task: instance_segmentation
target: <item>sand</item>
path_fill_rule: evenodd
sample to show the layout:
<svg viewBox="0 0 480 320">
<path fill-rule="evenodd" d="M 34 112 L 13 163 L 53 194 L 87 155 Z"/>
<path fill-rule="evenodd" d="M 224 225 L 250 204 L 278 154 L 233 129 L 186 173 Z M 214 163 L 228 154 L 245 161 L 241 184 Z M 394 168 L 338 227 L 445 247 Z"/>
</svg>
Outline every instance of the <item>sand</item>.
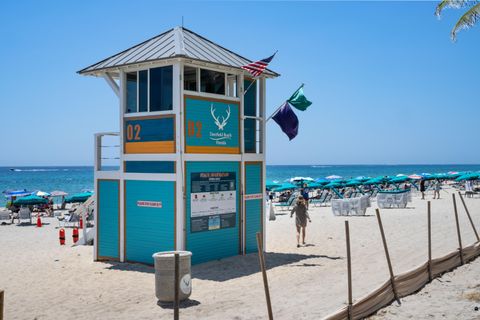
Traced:
<svg viewBox="0 0 480 320">
<path fill-rule="evenodd" d="M 154 271 L 152 267 L 136 264 L 92 262 L 93 246 L 59 246 L 57 224 L 54 219 L 44 219 L 44 227 L 7 225 L 0 227 L 0 288 L 5 290 L 5 305 L 6 319 L 71 319 L 80 317 L 110 319 L 171 319 L 173 312 L 170 306 L 157 305 L 154 288 Z M 330 208 L 311 208 L 310 212 L 313 222 L 308 226 L 307 246 L 296 248 L 294 221 L 287 213 L 277 215 L 277 221 L 267 222 L 266 259 L 275 319 L 318 319 L 344 306 L 347 296 L 344 221 L 350 221 L 352 247 L 353 297 L 357 299 L 373 290 L 389 278 L 374 210 L 376 206 L 373 202 L 365 217 L 333 217 Z M 193 292 L 188 303 L 183 303 L 180 315 L 185 319 L 266 319 L 265 297 L 256 253 L 209 262 L 192 267 Z M 400 307 L 395 304 L 379 312 L 374 318 L 431 318 L 430 314 L 447 318 L 471 319 L 478 314 L 472 312 L 475 302 L 464 297 L 464 290 L 478 290 L 480 283 L 479 259 L 433 282 L 415 295 L 404 298 Z M 415 197 L 407 209 L 382 209 L 382 217 L 395 273 L 401 273 L 424 262 L 427 258 L 426 202 Z M 432 200 L 433 256 L 438 257 L 458 248 L 451 194 L 452 190 L 444 190 L 440 200 Z M 464 245 L 473 243 L 476 237 L 458 200 L 462 238 Z M 480 199 L 465 199 L 475 222 L 480 226 Z M 67 229 L 67 241 L 70 245 L 72 230 Z"/>
</svg>

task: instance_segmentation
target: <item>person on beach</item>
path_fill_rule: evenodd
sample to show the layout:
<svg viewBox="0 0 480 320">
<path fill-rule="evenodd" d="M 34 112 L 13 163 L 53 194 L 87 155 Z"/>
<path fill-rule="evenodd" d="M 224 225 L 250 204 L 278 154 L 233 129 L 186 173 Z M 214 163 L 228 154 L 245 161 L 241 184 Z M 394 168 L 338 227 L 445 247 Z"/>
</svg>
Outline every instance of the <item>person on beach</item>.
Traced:
<svg viewBox="0 0 480 320">
<path fill-rule="evenodd" d="M 305 189 L 302 189 L 301 194 L 305 201 L 305 204 L 308 210 L 309 204 L 309 190 L 307 188 L 303 188 Z"/>
<path fill-rule="evenodd" d="M 296 204 L 291 211 L 291 216 L 292 219 L 294 212 L 296 216 L 295 219 L 297 234 L 296 233 L 297 244 L 297 248 L 300 247 L 300 234 L 302 231 L 302 244 L 305 245 L 306 230 L 307 222 L 307 218 L 309 222 L 311 222 L 305 202 L 305 199 L 300 195 L 298 199 Z"/>
<path fill-rule="evenodd" d="M 434 195 L 433 199 L 440 199 L 440 196 L 441 184 L 439 180 L 436 180 L 434 184 Z"/>
<path fill-rule="evenodd" d="M 422 195 L 422 198 L 420 199 L 425 200 L 425 181 L 426 180 L 422 179 L 420 181 L 420 191 Z"/>
</svg>

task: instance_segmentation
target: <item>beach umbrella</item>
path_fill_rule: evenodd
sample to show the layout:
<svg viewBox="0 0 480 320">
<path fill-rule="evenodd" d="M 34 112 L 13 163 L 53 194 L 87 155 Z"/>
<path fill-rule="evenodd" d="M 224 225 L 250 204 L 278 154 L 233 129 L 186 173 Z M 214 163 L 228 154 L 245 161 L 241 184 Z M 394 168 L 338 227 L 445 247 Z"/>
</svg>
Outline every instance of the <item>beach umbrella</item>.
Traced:
<svg viewBox="0 0 480 320">
<path fill-rule="evenodd" d="M 462 175 L 455 179 L 455 181 L 457 181 L 474 180 L 479 179 L 480 175 L 479 173 L 468 173 L 463 175 Z"/>
<path fill-rule="evenodd" d="M 325 178 L 325 179 L 330 180 L 336 180 L 344 178 L 341 176 L 335 175 L 331 175 L 326 177 Z"/>
<path fill-rule="evenodd" d="M 381 176 L 380 177 L 372 178 L 368 180 L 363 183 L 365 185 L 380 184 L 386 181 L 385 177 Z"/>
<path fill-rule="evenodd" d="M 323 186 L 323 188 L 330 189 L 342 187 L 342 184 L 338 182 L 334 181 L 331 182 Z"/>
<path fill-rule="evenodd" d="M 2 192 L 5 196 L 5 197 L 9 198 L 14 197 L 23 197 L 31 194 L 31 192 L 26 190 L 27 189 L 24 189 L 20 190 L 6 190 Z"/>
<path fill-rule="evenodd" d="M 305 182 L 315 181 L 314 180 L 314 179 L 310 177 L 294 177 L 289 180 L 289 181 L 293 183 L 302 184 Z"/>
<path fill-rule="evenodd" d="M 394 183 L 401 183 L 409 181 L 411 179 L 407 176 L 396 176 L 389 180 L 389 182 Z"/>
<path fill-rule="evenodd" d="M 349 187 L 352 187 L 362 185 L 362 182 L 360 180 L 354 179 L 350 179 L 352 180 L 347 181 L 345 185 Z"/>
<path fill-rule="evenodd" d="M 432 177 L 435 179 L 448 179 L 449 177 L 450 176 L 446 173 L 435 173 L 437 174 L 433 174 Z"/>
<path fill-rule="evenodd" d="M 287 182 L 288 183 L 283 183 L 280 187 L 274 188 L 273 187 L 273 191 L 278 192 L 289 190 L 296 189 L 297 187 L 297 186 L 291 183 Z"/>
<path fill-rule="evenodd" d="M 308 182 L 307 185 L 308 188 L 320 188 L 324 186 L 325 184 L 326 183 L 312 182 Z"/>
<path fill-rule="evenodd" d="M 331 181 L 324 178 L 320 178 L 316 180 L 315 181 L 315 182 L 323 185 L 328 183 Z"/>
<path fill-rule="evenodd" d="M 267 179 L 266 184 L 266 188 L 267 190 L 271 190 L 275 188 L 283 186 L 281 185 L 283 184 L 273 181 L 268 181 Z"/>
<path fill-rule="evenodd" d="M 409 175 L 408 177 L 413 180 L 421 180 L 422 178 L 423 177 L 417 174 L 411 174 L 413 175 Z"/>
<path fill-rule="evenodd" d="M 42 191 L 37 191 L 33 193 L 35 195 L 41 197 L 49 197 L 50 195 L 50 193 Z"/>
<path fill-rule="evenodd" d="M 17 199 L 12 203 L 15 205 L 32 205 L 47 204 L 48 202 L 48 200 L 44 198 L 36 196 L 37 195 L 29 195 Z"/>
<path fill-rule="evenodd" d="M 57 191 L 53 191 L 49 194 L 53 197 L 63 197 L 68 195 L 69 194 L 63 191 L 61 191 L 55 190 Z"/>
<path fill-rule="evenodd" d="M 447 175 L 447 179 L 453 180 L 463 175 L 465 173 L 455 172 L 449 172 Z"/>
<path fill-rule="evenodd" d="M 83 202 L 82 203 L 89 199 L 93 194 L 92 192 L 83 192 L 81 193 L 73 194 L 72 196 L 64 198 L 66 203 Z"/>
<path fill-rule="evenodd" d="M 363 176 L 359 176 L 354 179 L 362 182 L 368 181 L 368 180 L 372 178 L 370 177 Z"/>
<path fill-rule="evenodd" d="M 421 174 L 422 178 L 422 179 L 427 180 L 431 180 L 435 179 L 432 174 L 428 173 L 423 173 Z"/>
</svg>

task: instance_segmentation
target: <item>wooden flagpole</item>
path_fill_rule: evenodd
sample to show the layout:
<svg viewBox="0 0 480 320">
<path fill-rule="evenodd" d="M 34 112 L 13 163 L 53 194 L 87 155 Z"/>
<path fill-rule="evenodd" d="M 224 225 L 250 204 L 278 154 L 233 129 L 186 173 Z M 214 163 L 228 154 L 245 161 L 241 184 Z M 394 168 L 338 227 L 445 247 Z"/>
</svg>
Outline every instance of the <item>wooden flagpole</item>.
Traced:
<svg viewBox="0 0 480 320">
<path fill-rule="evenodd" d="M 390 258 L 388 249 L 382 223 L 379 209 L 377 207 L 376 212 L 377 219 L 379 226 L 380 230 L 384 249 L 387 262 L 389 270 L 391 284 L 395 299 L 399 304 L 401 304 L 397 292 L 394 279 L 394 275 L 392 265 Z"/>
</svg>

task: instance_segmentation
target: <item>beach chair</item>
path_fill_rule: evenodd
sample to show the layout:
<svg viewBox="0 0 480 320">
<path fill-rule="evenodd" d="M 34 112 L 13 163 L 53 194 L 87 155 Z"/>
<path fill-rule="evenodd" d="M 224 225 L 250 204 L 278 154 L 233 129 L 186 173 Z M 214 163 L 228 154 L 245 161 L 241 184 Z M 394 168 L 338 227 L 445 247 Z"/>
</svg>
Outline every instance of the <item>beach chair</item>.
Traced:
<svg viewBox="0 0 480 320">
<path fill-rule="evenodd" d="M 322 192 L 319 197 L 315 198 L 311 198 L 309 199 L 309 203 L 313 205 L 314 207 L 319 206 L 321 206 L 322 202 L 323 204 L 328 194 L 328 192 Z"/>
<path fill-rule="evenodd" d="M 297 197 L 296 193 L 293 193 L 290 197 L 286 202 L 280 202 L 274 203 L 274 206 L 279 208 L 282 210 L 290 210 L 296 197 Z"/>
<path fill-rule="evenodd" d="M 0 211 L 0 220 L 1 224 L 4 224 L 6 220 L 7 221 L 11 222 L 12 221 L 11 219 L 10 212 L 8 211 Z M 2 221 L 4 222 L 1 222 Z"/>
<path fill-rule="evenodd" d="M 330 202 L 331 204 L 332 197 L 333 199 L 333 194 L 331 193 L 327 193 L 327 196 L 326 194 L 324 201 L 320 204 L 326 207 Z"/>
<path fill-rule="evenodd" d="M 17 217 L 19 221 L 19 224 L 22 223 L 22 220 L 28 220 L 31 225 L 32 223 L 32 218 L 30 209 L 26 207 L 21 207 L 18 213 L 18 217 Z"/>
<path fill-rule="evenodd" d="M 68 226 L 72 227 L 79 226 L 80 218 L 80 216 L 77 211 L 75 211 L 68 214 L 64 215 L 63 223 L 63 227 L 67 227 Z"/>
</svg>

